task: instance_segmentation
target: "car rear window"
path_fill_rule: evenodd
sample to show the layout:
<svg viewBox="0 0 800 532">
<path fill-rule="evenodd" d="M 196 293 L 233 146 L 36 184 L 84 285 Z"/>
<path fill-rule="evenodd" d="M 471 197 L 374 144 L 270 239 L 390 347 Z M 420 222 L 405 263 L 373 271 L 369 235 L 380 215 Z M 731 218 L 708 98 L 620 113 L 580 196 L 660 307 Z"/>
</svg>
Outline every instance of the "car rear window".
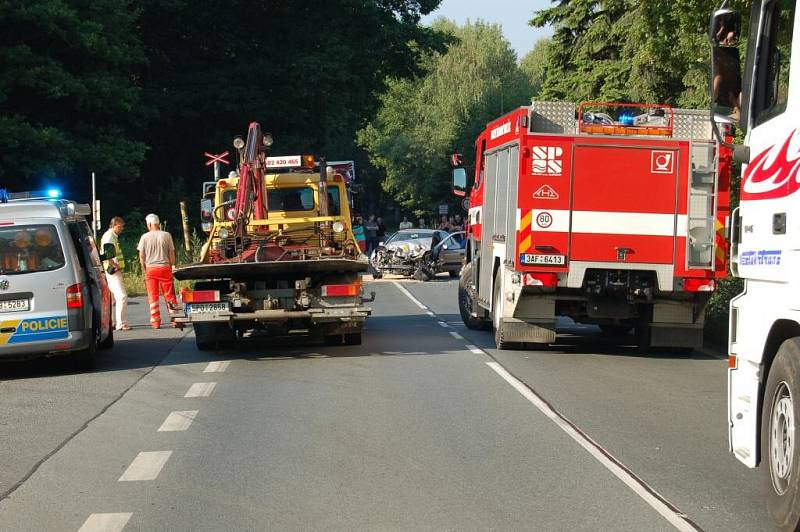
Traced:
<svg viewBox="0 0 800 532">
<path fill-rule="evenodd" d="M 65 265 L 65 258 L 55 225 L 44 224 L 6 227 L 0 228 L 0 273 L 8 275 L 56 270 Z"/>
</svg>

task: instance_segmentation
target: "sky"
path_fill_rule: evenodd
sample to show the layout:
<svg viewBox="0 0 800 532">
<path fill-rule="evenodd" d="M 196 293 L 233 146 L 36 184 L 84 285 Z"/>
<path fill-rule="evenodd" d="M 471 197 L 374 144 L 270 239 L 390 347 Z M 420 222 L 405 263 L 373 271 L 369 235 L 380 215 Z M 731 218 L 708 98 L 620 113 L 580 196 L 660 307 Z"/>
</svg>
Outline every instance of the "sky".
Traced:
<svg viewBox="0 0 800 532">
<path fill-rule="evenodd" d="M 511 44 L 520 59 L 530 50 L 538 39 L 550 36 L 553 31 L 549 28 L 535 28 L 528 25 L 528 21 L 533 17 L 534 12 L 550 6 L 551 2 L 547 0 L 443 0 L 439 8 L 430 15 L 423 18 L 423 23 L 427 24 L 440 17 L 448 18 L 462 24 L 468 20 L 473 21 L 481 19 L 487 22 L 502 24 L 504 34 Z"/>
</svg>

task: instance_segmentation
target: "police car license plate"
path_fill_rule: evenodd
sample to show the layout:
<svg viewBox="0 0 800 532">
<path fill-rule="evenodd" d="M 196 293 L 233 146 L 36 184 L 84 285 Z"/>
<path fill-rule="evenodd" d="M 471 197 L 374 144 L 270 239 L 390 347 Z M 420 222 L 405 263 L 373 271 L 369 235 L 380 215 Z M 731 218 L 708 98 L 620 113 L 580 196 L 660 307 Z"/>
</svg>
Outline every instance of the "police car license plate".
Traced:
<svg viewBox="0 0 800 532">
<path fill-rule="evenodd" d="M 215 302 L 213 303 L 193 303 L 188 305 L 188 310 L 189 314 L 214 314 L 228 312 L 229 307 L 227 302 Z"/>
<path fill-rule="evenodd" d="M 565 255 L 554 255 L 532 254 L 522 254 L 520 262 L 525 265 L 565 265 Z"/>
<path fill-rule="evenodd" d="M 6 312 L 29 311 L 30 309 L 30 303 L 29 299 L 15 299 L 11 300 L 0 301 L 0 312 Z"/>
</svg>

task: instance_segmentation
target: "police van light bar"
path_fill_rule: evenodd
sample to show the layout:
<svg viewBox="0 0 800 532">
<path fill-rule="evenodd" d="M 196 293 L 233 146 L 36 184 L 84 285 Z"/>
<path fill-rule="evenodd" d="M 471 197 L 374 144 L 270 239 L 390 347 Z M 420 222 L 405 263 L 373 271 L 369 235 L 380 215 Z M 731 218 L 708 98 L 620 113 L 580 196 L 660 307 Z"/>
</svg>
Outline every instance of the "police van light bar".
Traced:
<svg viewBox="0 0 800 532">
<path fill-rule="evenodd" d="M 62 194 L 60 189 L 53 188 L 51 189 L 36 191 L 10 192 L 6 189 L 0 189 L 0 203 L 6 203 L 10 201 L 28 200 L 35 199 L 60 199 Z"/>
</svg>

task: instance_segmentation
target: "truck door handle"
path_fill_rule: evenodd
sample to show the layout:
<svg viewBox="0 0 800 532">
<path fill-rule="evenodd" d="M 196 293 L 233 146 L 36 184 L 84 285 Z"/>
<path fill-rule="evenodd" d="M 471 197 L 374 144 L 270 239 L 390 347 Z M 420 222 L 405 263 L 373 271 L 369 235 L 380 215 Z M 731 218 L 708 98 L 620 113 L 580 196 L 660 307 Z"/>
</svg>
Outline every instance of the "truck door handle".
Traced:
<svg viewBox="0 0 800 532">
<path fill-rule="evenodd" d="M 542 252 L 551 251 L 556 251 L 556 249 L 554 246 L 546 245 L 537 245 L 533 248 L 537 251 L 544 251 Z"/>
</svg>

